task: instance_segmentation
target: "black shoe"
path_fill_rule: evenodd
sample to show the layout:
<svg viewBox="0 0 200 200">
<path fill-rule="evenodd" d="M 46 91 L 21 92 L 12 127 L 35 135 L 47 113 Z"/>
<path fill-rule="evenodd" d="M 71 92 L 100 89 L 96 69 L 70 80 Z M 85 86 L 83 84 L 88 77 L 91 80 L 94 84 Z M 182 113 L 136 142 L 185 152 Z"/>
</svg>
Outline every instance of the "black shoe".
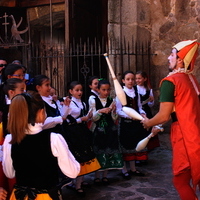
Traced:
<svg viewBox="0 0 200 200">
<path fill-rule="evenodd" d="M 142 160 L 141 163 L 143 165 L 148 165 L 148 160 Z"/>
<path fill-rule="evenodd" d="M 68 185 L 66 185 L 66 188 L 73 190 L 75 190 L 75 185 L 72 183 Z"/>
<path fill-rule="evenodd" d="M 109 185 L 109 181 L 107 177 L 103 177 L 102 179 L 102 183 L 105 185 Z"/>
<path fill-rule="evenodd" d="M 81 187 L 90 188 L 91 186 L 88 182 L 84 181 L 81 183 Z"/>
<path fill-rule="evenodd" d="M 135 176 L 145 176 L 145 174 L 137 170 L 133 172 L 133 171 L 130 170 L 129 173 L 130 175 Z"/>
<path fill-rule="evenodd" d="M 80 189 L 76 189 L 76 191 L 79 197 L 84 198 L 86 195 L 82 188 L 78 188 Z"/>
<path fill-rule="evenodd" d="M 99 178 L 95 178 L 94 181 L 94 185 L 99 186 L 101 185 L 101 180 Z"/>
<path fill-rule="evenodd" d="M 130 180 L 131 179 L 131 175 L 127 172 L 126 173 L 122 173 L 123 178 L 127 180 Z"/>
<path fill-rule="evenodd" d="M 141 161 L 135 161 L 135 166 L 142 166 L 142 165 Z"/>
<path fill-rule="evenodd" d="M 60 189 L 64 188 L 66 186 L 71 184 L 72 183 L 72 179 L 68 177 L 64 177 L 60 182 L 59 185 Z"/>
</svg>

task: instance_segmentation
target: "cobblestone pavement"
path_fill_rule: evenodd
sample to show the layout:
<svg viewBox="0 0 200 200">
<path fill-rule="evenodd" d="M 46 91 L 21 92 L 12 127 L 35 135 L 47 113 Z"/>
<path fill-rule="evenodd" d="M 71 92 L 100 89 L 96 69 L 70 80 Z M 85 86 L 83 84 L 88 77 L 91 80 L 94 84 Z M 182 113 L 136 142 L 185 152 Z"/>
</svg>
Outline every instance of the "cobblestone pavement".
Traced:
<svg viewBox="0 0 200 200">
<path fill-rule="evenodd" d="M 132 177 L 131 180 L 124 180 L 121 174 L 121 170 L 115 170 L 109 171 L 108 176 L 110 183 L 108 186 L 95 186 L 93 183 L 94 173 L 85 176 L 85 181 L 91 184 L 91 188 L 85 188 L 86 196 L 85 198 L 81 198 L 77 196 L 76 191 L 70 189 L 64 188 L 63 191 L 63 200 L 77 200 L 81 199 L 86 200 L 179 200 L 178 195 L 172 183 L 171 157 L 171 149 L 162 146 L 155 149 L 149 153 L 149 157 L 148 164 L 136 168 L 145 173 L 145 177 Z"/>
</svg>

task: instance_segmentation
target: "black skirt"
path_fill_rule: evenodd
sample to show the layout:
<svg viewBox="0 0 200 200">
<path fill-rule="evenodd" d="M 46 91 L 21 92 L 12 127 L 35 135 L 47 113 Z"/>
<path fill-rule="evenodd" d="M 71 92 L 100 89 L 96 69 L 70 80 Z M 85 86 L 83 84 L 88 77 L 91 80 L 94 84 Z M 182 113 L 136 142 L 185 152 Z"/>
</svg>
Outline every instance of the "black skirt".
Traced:
<svg viewBox="0 0 200 200">
<path fill-rule="evenodd" d="M 143 138 L 147 137 L 148 133 L 143 127 L 139 120 L 134 120 L 123 118 L 120 119 L 119 128 L 119 140 L 122 151 L 122 153 L 134 153 L 135 151 L 136 146 L 140 140 L 145 139 Z"/>
<path fill-rule="evenodd" d="M 68 145 L 70 150 L 78 162 L 81 163 L 86 162 L 90 160 L 95 158 L 95 156 L 92 145 L 92 132 L 87 128 L 85 124 L 81 123 L 80 124 L 76 123 L 70 125 L 66 122 L 63 123 L 63 128 L 64 132 L 63 136 L 65 139 Z"/>
<path fill-rule="evenodd" d="M 110 124 L 108 122 L 108 126 L 103 126 L 105 127 L 99 126 L 97 125 L 94 131 L 94 150 L 96 154 L 100 154 L 104 153 L 107 154 L 120 153 L 119 146 L 118 129 L 116 125 L 114 123 Z"/>
</svg>

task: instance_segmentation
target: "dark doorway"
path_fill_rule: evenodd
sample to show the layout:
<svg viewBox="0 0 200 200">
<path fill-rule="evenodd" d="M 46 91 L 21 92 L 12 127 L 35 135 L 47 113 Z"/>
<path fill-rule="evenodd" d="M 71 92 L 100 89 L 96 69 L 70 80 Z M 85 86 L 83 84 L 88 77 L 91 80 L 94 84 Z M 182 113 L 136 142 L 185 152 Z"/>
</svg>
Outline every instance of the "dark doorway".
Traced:
<svg viewBox="0 0 200 200">
<path fill-rule="evenodd" d="M 70 57 L 70 63 L 73 67 L 70 67 L 71 80 L 78 80 L 85 85 L 85 95 L 87 96 L 89 92 L 89 89 L 87 85 L 87 81 L 90 76 L 97 76 L 107 78 L 108 72 L 106 63 L 105 58 L 101 55 L 106 51 L 107 37 L 108 13 L 108 0 L 70 0 L 69 3 L 69 26 L 70 28 L 69 33 L 69 37 L 71 53 L 74 57 Z"/>
<path fill-rule="evenodd" d="M 70 41 L 74 40 L 79 43 L 79 39 L 82 38 L 83 42 L 86 42 L 89 37 L 91 41 L 92 40 L 96 39 L 100 41 L 103 36 L 106 40 L 107 38 L 108 11 L 107 4 L 108 4 L 108 0 L 72 0 L 70 1 L 69 2 L 69 11 L 70 11 L 69 15 L 70 19 L 69 26 L 70 28 L 69 33 Z"/>
</svg>

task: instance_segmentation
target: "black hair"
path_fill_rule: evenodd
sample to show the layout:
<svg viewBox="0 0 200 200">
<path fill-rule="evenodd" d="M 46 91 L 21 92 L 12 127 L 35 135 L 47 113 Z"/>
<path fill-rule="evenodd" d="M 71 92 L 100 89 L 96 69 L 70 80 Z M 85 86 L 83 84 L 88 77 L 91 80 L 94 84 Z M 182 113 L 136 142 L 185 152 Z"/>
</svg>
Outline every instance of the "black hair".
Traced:
<svg viewBox="0 0 200 200">
<path fill-rule="evenodd" d="M 2 79 L 4 83 L 8 78 L 9 74 L 10 75 L 12 76 L 17 70 L 22 69 L 23 71 L 23 67 L 21 65 L 15 64 L 8 64 L 6 68 L 4 69 Z"/>
<path fill-rule="evenodd" d="M 89 77 L 88 81 L 88 85 L 92 85 L 92 83 L 94 79 L 98 79 L 98 77 L 96 76 L 93 76 Z"/>
<path fill-rule="evenodd" d="M 69 90 L 73 90 L 76 85 L 81 85 L 83 88 L 83 85 L 78 81 L 71 81 L 68 86 L 68 92 L 70 97 L 71 95 L 69 91 Z"/>
<path fill-rule="evenodd" d="M 139 74 L 144 78 L 146 78 L 146 81 L 144 83 L 144 87 L 148 90 L 152 89 L 151 88 L 149 81 L 149 79 L 147 73 L 143 71 L 138 71 L 137 70 L 136 75 Z"/>
<path fill-rule="evenodd" d="M 37 111 L 44 108 L 45 106 L 44 102 L 40 95 L 39 94 L 39 93 L 32 91 L 28 91 L 30 92 L 20 94 L 18 95 L 22 95 L 25 99 L 27 103 L 28 109 L 28 114 L 29 112 L 28 119 L 28 123 L 31 123 L 33 125 L 35 124 L 35 120 L 37 115 Z"/>
<path fill-rule="evenodd" d="M 122 76 L 122 79 L 125 79 L 125 76 L 130 73 L 134 75 L 135 75 L 133 71 L 129 70 L 128 70 L 124 72 Z"/>
<path fill-rule="evenodd" d="M 8 91 L 10 90 L 14 91 L 17 86 L 18 83 L 23 83 L 24 81 L 20 79 L 16 78 L 9 78 L 11 79 L 7 79 L 3 86 L 3 89 L 6 95 L 8 95 Z"/>
<path fill-rule="evenodd" d="M 70 90 L 75 89 L 73 88 L 77 85 L 83 85 L 78 81 L 73 81 L 71 82 L 70 83 L 68 89 L 68 90 L 72 89 Z"/>
<path fill-rule="evenodd" d="M 98 89 L 100 89 L 101 85 L 106 84 L 110 85 L 110 82 L 108 80 L 104 79 L 103 79 L 99 81 L 98 84 Z"/>
<path fill-rule="evenodd" d="M 37 91 L 36 86 L 41 86 L 44 82 L 45 81 L 51 80 L 49 79 L 50 78 L 45 75 L 37 75 L 29 81 L 27 85 L 27 90 L 30 90 L 38 92 Z"/>
</svg>

